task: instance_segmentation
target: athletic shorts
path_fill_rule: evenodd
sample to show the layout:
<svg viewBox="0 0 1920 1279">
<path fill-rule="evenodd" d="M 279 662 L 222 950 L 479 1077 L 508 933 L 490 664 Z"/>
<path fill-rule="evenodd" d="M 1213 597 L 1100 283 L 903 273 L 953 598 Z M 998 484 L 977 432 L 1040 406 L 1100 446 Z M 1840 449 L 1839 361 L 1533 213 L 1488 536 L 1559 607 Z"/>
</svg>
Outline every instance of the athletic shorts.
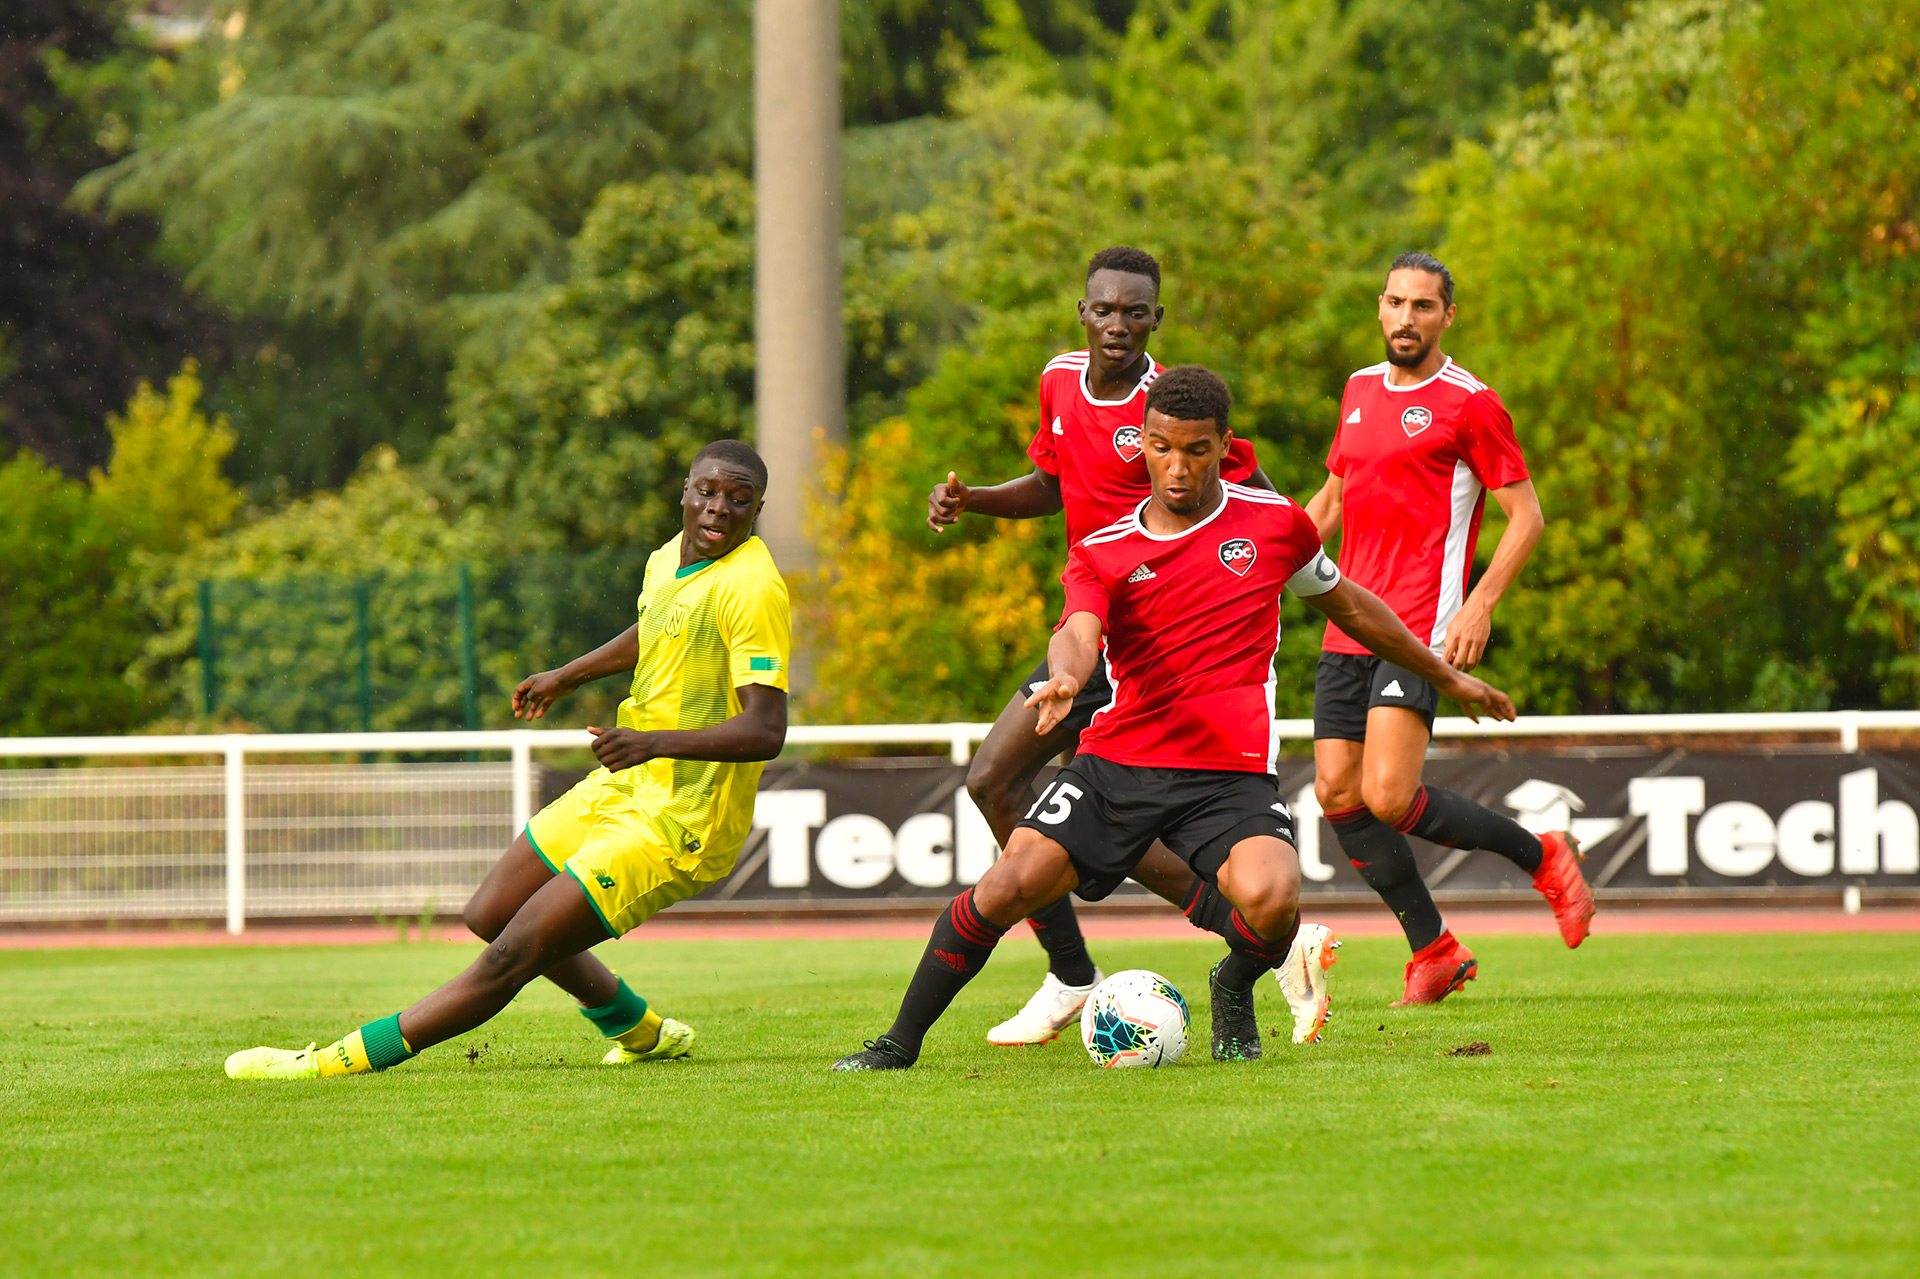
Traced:
<svg viewBox="0 0 1920 1279">
<path fill-rule="evenodd" d="M 689 898 L 728 875 L 739 850 L 733 848 L 723 857 L 687 851 L 680 839 L 672 839 L 649 808 L 595 774 L 585 779 L 531 818 L 525 832 L 537 855 L 556 874 L 567 874 L 577 882 L 612 937 L 619 937 L 674 903 Z"/>
<path fill-rule="evenodd" d="M 1314 709 L 1314 738 L 1364 742 L 1369 709 L 1381 706 L 1401 707 L 1419 712 L 1431 733 L 1438 705 L 1438 692 L 1428 681 L 1376 656 L 1323 652 L 1317 668 Z"/>
<path fill-rule="evenodd" d="M 1083 753 L 1056 774 L 1018 826 L 1032 829 L 1064 846 L 1081 881 L 1075 893 L 1088 902 L 1104 898 L 1129 876 L 1156 839 L 1162 840 L 1200 876 L 1212 883 L 1234 844 L 1254 836 L 1270 836 L 1294 845 L 1294 825 L 1272 774 L 1233 771 L 1138 767 L 1119 764 Z"/>
<path fill-rule="evenodd" d="M 1075 740 L 1091 724 L 1094 714 L 1112 703 L 1114 697 L 1106 656 L 1102 653 L 1095 669 L 1075 699 L 1070 712 L 1061 725 L 1071 730 Z M 1029 696 L 1050 679 L 1049 661 L 1045 657 L 1021 685 L 1021 696 Z"/>
</svg>

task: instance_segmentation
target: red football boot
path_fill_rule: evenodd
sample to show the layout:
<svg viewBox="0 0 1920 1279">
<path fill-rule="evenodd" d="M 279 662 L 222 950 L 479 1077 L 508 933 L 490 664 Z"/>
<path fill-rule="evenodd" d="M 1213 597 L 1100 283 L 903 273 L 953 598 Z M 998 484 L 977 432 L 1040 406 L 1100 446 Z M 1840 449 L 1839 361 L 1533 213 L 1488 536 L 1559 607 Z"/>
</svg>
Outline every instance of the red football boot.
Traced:
<svg viewBox="0 0 1920 1279">
<path fill-rule="evenodd" d="M 1477 961 L 1470 950 L 1456 940 L 1451 931 L 1443 931 L 1435 941 L 1414 954 L 1406 965 L 1404 998 L 1393 1007 L 1437 1003 L 1477 976 Z"/>
<path fill-rule="evenodd" d="M 1585 860 L 1578 843 L 1568 832 L 1558 831 L 1541 834 L 1543 856 L 1541 866 L 1532 879 L 1533 885 L 1545 898 L 1553 910 L 1563 939 L 1569 948 L 1577 948 L 1590 933 L 1590 922 L 1596 909 L 1592 891 L 1583 876 L 1578 862 Z"/>
</svg>

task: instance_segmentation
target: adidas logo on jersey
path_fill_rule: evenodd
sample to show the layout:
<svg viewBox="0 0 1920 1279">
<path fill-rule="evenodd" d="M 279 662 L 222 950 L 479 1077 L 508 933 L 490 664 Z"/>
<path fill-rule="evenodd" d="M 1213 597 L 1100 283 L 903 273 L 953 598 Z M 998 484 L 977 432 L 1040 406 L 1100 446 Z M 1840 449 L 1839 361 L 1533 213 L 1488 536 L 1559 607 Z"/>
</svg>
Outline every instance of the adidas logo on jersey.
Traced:
<svg viewBox="0 0 1920 1279">
<path fill-rule="evenodd" d="M 1395 678 L 1382 689 L 1380 695 L 1384 697 L 1397 697 L 1402 698 L 1406 695 Z"/>
<path fill-rule="evenodd" d="M 1361 411 L 1357 407 L 1345 420 L 1346 424 L 1358 424 L 1361 420 Z"/>
<path fill-rule="evenodd" d="M 1052 433 L 1059 435 L 1065 434 L 1061 417 L 1056 416 L 1051 427 Z"/>
<path fill-rule="evenodd" d="M 1131 575 L 1127 580 L 1128 584 L 1154 579 L 1157 575 L 1143 562 Z"/>
</svg>

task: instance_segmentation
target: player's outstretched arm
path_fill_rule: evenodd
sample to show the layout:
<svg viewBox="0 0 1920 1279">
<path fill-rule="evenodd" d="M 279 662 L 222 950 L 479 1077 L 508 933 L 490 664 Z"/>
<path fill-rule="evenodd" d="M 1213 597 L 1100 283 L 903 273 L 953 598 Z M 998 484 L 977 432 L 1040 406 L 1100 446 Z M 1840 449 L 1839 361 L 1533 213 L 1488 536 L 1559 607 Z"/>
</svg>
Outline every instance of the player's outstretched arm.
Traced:
<svg viewBox="0 0 1920 1279">
<path fill-rule="evenodd" d="M 1447 664 L 1420 642 L 1392 610 L 1371 592 L 1344 578 L 1332 590 L 1301 598 L 1376 655 L 1431 682 L 1442 693 L 1458 703 L 1470 718 L 1477 720 L 1480 708 L 1497 721 L 1517 718 L 1510 698 L 1502 691 Z"/>
<path fill-rule="evenodd" d="M 603 677 L 631 671 L 638 660 L 637 623 L 613 640 L 561 667 L 527 677 L 514 690 L 512 702 L 515 717 L 531 720 L 542 717 L 555 701 L 584 684 Z"/>
<path fill-rule="evenodd" d="M 1063 508 L 1058 478 L 1037 467 L 1031 474 L 997 485 L 977 488 L 968 486 L 959 480 L 956 473 L 950 472 L 947 481 L 936 486 L 929 495 L 927 525 L 937 532 L 956 522 L 961 514 L 967 512 L 1009 519 L 1041 518 L 1060 512 Z"/>
<path fill-rule="evenodd" d="M 1508 520 L 1488 568 L 1449 625 L 1443 658 L 1461 671 L 1472 671 L 1483 656 L 1490 634 L 1492 612 L 1517 577 L 1540 540 L 1545 522 L 1532 480 L 1524 480 L 1493 490 L 1493 495 Z"/>
<path fill-rule="evenodd" d="M 594 738 L 592 749 L 602 765 L 617 771 L 660 758 L 724 762 L 748 762 L 772 760 L 783 749 L 787 728 L 787 692 L 770 685 L 750 684 L 736 687 L 742 706 L 741 712 L 718 724 L 695 730 L 642 731 L 633 729 L 588 727 Z"/>
<path fill-rule="evenodd" d="M 1050 679 L 1025 700 L 1026 707 L 1039 708 L 1038 735 L 1045 736 L 1065 719 L 1074 701 L 1098 663 L 1102 626 L 1098 617 L 1088 612 L 1076 612 L 1069 616 L 1050 641 L 1048 657 Z"/>
</svg>

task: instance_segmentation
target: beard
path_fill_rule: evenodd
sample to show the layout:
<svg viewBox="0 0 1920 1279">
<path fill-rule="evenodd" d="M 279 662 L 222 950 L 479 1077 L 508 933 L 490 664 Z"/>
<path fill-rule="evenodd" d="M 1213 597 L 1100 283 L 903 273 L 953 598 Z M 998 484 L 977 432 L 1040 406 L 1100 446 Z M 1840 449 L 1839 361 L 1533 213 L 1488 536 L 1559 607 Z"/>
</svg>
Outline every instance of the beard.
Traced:
<svg viewBox="0 0 1920 1279">
<path fill-rule="evenodd" d="M 1388 362 L 1396 367 L 1409 368 L 1417 367 L 1426 360 L 1432 349 L 1433 343 L 1429 341 L 1419 346 L 1409 353 L 1401 354 L 1396 351 L 1391 340 L 1386 342 L 1386 357 Z"/>
</svg>

